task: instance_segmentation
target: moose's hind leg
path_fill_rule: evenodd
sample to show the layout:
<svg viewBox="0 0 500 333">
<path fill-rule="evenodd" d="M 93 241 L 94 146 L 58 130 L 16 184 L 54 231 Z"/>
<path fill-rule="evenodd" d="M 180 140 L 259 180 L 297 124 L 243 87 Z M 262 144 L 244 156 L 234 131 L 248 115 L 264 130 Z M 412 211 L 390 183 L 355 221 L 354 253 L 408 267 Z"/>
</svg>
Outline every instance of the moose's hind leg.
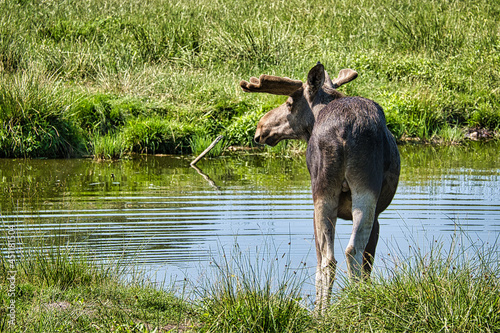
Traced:
<svg viewBox="0 0 500 333">
<path fill-rule="evenodd" d="M 365 277 L 369 277 L 371 273 L 375 256 L 376 248 L 378 242 L 379 234 L 379 225 L 378 218 L 376 218 L 373 224 L 371 232 L 368 243 L 365 249 L 363 256 L 363 269 Z"/>
<path fill-rule="evenodd" d="M 353 193 L 352 210 L 353 224 L 352 233 L 345 253 L 348 269 L 349 276 L 352 280 L 357 281 L 361 280 L 364 276 L 363 267 L 365 251 L 370 240 L 375 218 L 376 203 L 378 198 L 372 191 L 366 191 L 362 193 Z"/>
<path fill-rule="evenodd" d="M 339 192 L 335 195 L 330 197 L 314 197 L 314 226 L 316 246 L 317 255 L 316 286 L 316 309 L 322 312 L 328 307 L 332 287 L 335 276 L 336 262 L 334 255 L 334 239 L 337 216 Z"/>
<path fill-rule="evenodd" d="M 340 197 L 343 189 L 344 171 L 342 145 L 333 143 L 330 139 L 326 142 L 312 136 L 308 143 L 307 154 L 307 163 L 311 178 L 311 183 L 314 205 L 314 227 L 317 257 L 316 286 L 316 310 L 323 312 L 328 306 L 333 283 L 335 275 L 336 263 L 334 255 L 334 240 L 336 223 L 339 210 Z"/>
</svg>

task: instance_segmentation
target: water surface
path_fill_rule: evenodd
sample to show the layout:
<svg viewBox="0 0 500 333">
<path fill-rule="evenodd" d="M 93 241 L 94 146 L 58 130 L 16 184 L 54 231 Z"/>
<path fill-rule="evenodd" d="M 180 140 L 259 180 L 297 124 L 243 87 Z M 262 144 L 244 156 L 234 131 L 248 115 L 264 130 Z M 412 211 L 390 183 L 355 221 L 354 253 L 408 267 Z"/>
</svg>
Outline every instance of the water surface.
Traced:
<svg viewBox="0 0 500 333">
<path fill-rule="evenodd" d="M 45 160 L 0 159 L 0 187 L 3 194 L 0 203 L 1 219 L 5 225 L 14 225 L 20 237 L 65 237 L 70 244 L 85 245 L 104 258 L 117 257 L 132 258 L 155 271 L 157 279 L 183 279 L 185 275 L 194 278 L 201 276 L 213 259 L 237 243 L 241 250 L 266 252 L 271 257 L 287 257 L 292 265 L 305 267 L 312 276 L 316 263 L 312 222 L 313 210 L 309 176 L 303 155 L 293 158 L 243 154 L 199 161 L 200 171 L 189 167 L 190 157 L 170 156 L 140 156 L 132 159 L 112 162 L 97 162 L 89 159 Z M 412 245 L 425 247 L 435 239 L 446 242 L 459 230 L 469 241 L 494 242 L 500 233 L 500 160 L 498 144 L 472 144 L 466 147 L 401 146 L 402 170 L 399 188 L 392 204 L 380 217 L 381 229 L 376 265 L 398 247 L 403 253 Z M 341 269 L 345 269 L 343 253 L 351 232 L 351 221 L 338 220 L 335 252 Z"/>
</svg>

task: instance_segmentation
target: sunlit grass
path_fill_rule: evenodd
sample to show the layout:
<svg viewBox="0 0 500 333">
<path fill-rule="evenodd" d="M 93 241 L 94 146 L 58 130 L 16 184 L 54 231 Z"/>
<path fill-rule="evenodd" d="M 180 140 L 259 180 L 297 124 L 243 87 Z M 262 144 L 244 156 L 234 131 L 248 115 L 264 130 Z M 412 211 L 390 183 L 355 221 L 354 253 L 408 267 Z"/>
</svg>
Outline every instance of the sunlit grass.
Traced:
<svg viewBox="0 0 500 333">
<path fill-rule="evenodd" d="M 122 157 L 126 150 L 124 139 L 122 133 L 108 133 L 105 135 L 94 135 L 91 142 L 92 146 L 92 154 L 95 159 L 117 159 Z"/>
<path fill-rule="evenodd" d="M 431 243 L 428 252 L 421 249 L 418 244 L 411 246 L 408 254 L 404 255 L 397 248 L 386 261 L 386 267 L 378 268 L 370 283 L 355 285 L 346 283 L 346 287 L 336 295 L 325 322 L 324 331 L 355 332 L 365 331 L 452 332 L 494 332 L 500 330 L 500 266 L 498 246 L 498 239 L 492 244 L 471 241 L 463 231 L 453 235 L 447 247 L 443 241 L 436 240 Z"/>
<path fill-rule="evenodd" d="M 228 254 L 223 248 L 221 254 L 211 262 L 212 275 L 208 274 L 208 281 L 201 286 L 195 287 L 200 295 L 201 319 L 203 323 L 202 331 L 211 332 L 299 332 L 304 331 L 311 327 L 312 319 L 310 310 L 302 295 L 302 285 L 307 279 L 305 267 L 291 267 L 290 262 L 269 244 L 260 246 L 260 250 L 253 254 L 248 250 L 242 251 L 236 243 Z"/>
<path fill-rule="evenodd" d="M 7 249 L 10 244 L 15 244 L 15 257 L 12 261 L 8 251 L 2 251 L 0 258 L 0 274 L 2 283 L 0 289 L 0 330 L 10 332 L 51 332 L 55 331 L 76 332 L 86 331 L 95 332 L 149 332 L 167 327 L 171 329 L 176 327 L 187 328 L 190 324 L 186 316 L 193 308 L 184 300 L 174 295 L 174 290 L 159 281 L 151 282 L 143 270 L 120 257 L 107 259 L 77 241 L 70 244 L 68 238 L 61 235 L 52 237 L 40 234 L 29 237 L 18 235 L 13 239 L 7 239 L 8 230 L 14 230 L 18 225 L 3 225 L 1 244 L 3 249 Z M 5 312 L 13 300 L 15 305 L 15 323 L 13 326 Z M 14 281 L 6 280 L 13 277 Z"/>
<path fill-rule="evenodd" d="M 201 153 L 210 146 L 210 144 L 215 140 L 210 137 L 198 135 L 194 135 L 189 141 L 192 153 L 195 155 L 199 155 Z M 225 142 L 223 138 L 222 141 L 218 142 L 207 154 L 207 156 L 214 157 L 220 156 L 223 151 L 225 147 Z"/>
<path fill-rule="evenodd" d="M 10 75 L 0 75 L 0 157 L 69 157 L 79 155 L 83 149 L 82 139 L 83 131 L 72 121 L 71 106 L 77 96 L 64 88 L 58 74 L 53 72 L 45 72 L 36 66 L 29 66 L 28 68 Z"/>
<path fill-rule="evenodd" d="M 5 1 L 0 6 L 0 99 L 0 116 L 4 129 L 0 134 L 0 146 L 3 156 L 68 156 L 91 153 L 93 134 L 106 136 L 108 132 L 126 131 L 129 126 L 159 118 L 195 129 L 187 134 L 188 139 L 195 135 L 212 136 L 225 135 L 228 145 L 252 145 L 252 137 L 258 115 L 283 101 L 272 96 L 243 94 L 238 86 L 239 80 L 265 73 L 305 80 L 308 70 L 320 60 L 333 77 L 344 67 L 354 68 L 360 74 L 357 80 L 340 89 L 350 95 L 359 95 L 376 100 L 388 113 L 388 124 L 398 139 L 415 138 L 426 141 L 443 135 L 443 141 L 455 140 L 459 135 L 446 129 L 479 127 L 491 132 L 500 129 L 500 100 L 498 88 L 500 81 L 499 2 L 485 0 L 451 1 L 440 0 L 408 1 L 342 2 L 332 7 L 329 1 L 308 2 L 300 0 L 290 2 L 260 1 L 244 4 L 229 0 L 222 0 L 201 4 L 190 1 L 167 2 L 156 0 L 146 2 L 109 0 L 71 1 L 61 4 L 49 1 L 43 7 L 32 1 Z M 15 80 L 26 75 L 37 78 L 35 89 L 19 90 Z M 189 142 L 180 150 L 175 140 L 169 140 L 160 151 L 191 153 Z M 143 142 L 137 150 L 158 151 L 152 142 Z M 20 130 L 28 125 L 36 131 Z M 23 112 L 10 112 L 23 106 Z M 223 104 L 227 112 L 218 112 Z"/>
</svg>

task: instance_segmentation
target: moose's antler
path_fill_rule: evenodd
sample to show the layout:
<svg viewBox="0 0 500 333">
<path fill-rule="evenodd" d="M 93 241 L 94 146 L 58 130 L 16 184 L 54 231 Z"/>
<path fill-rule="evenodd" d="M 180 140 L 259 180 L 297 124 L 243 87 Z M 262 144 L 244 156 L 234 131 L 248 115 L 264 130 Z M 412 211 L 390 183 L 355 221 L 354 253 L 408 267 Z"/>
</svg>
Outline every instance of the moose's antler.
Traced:
<svg viewBox="0 0 500 333">
<path fill-rule="evenodd" d="M 357 78 L 358 74 L 357 72 L 351 69 L 342 69 L 339 73 L 338 77 L 332 81 L 333 85 L 333 88 L 337 88 L 344 84 L 349 82 Z"/>
<path fill-rule="evenodd" d="M 253 92 L 268 93 L 276 95 L 285 95 L 289 96 L 302 86 L 303 82 L 299 80 L 295 80 L 285 77 L 281 77 L 262 74 L 258 80 L 256 77 L 251 77 L 249 82 L 242 80 L 240 83 L 240 85 L 245 92 Z"/>
</svg>

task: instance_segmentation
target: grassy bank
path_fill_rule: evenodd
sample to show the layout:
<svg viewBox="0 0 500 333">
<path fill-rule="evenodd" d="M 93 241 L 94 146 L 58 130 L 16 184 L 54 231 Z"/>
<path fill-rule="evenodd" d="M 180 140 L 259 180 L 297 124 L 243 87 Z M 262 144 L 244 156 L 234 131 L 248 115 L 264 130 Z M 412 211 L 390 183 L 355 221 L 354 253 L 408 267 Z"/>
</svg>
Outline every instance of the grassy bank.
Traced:
<svg viewBox="0 0 500 333">
<path fill-rule="evenodd" d="M 349 95 L 359 95 L 374 99 L 385 108 L 389 126 L 398 139 L 415 138 L 422 140 L 460 141 L 498 133 L 500 126 L 500 3 L 488 0 L 360 1 L 337 2 L 333 7 L 329 1 L 254 1 L 242 3 L 231 0 L 205 2 L 152 0 L 146 1 L 125 0 L 53 1 L 20 0 L 0 2 L 0 157 L 54 157 L 93 154 L 99 157 L 117 157 L 130 152 L 165 153 L 190 153 L 196 145 L 195 138 L 211 139 L 221 134 L 225 135 L 226 145 L 250 145 L 256 121 L 265 111 L 281 103 L 283 97 L 243 94 L 237 85 L 240 80 L 264 73 L 286 76 L 304 80 L 309 70 L 319 59 L 333 75 L 346 66 L 358 70 L 360 77 L 342 89 Z"/>
<path fill-rule="evenodd" d="M 8 251 L 1 252 L 0 269 L 2 281 L 0 292 L 0 331 L 13 332 L 199 332 L 388 332 L 498 332 L 500 328 L 500 262 L 497 244 L 486 244 L 469 248 L 457 243 L 458 237 L 449 248 L 443 248 L 442 242 L 432 243 L 430 252 L 415 250 L 404 258 L 393 254 L 392 263 L 384 268 L 378 268 L 370 284 L 350 285 L 340 273 L 340 287 L 334 294 L 332 304 L 325 317 L 316 317 L 309 306 L 301 297 L 301 286 L 307 279 L 295 268 L 282 272 L 275 260 L 251 259 L 236 246 L 230 254 L 222 251 L 220 258 L 213 261 L 214 274 L 207 277 L 202 285 L 186 285 L 191 293 L 176 292 L 167 286 L 151 282 L 142 274 L 131 274 L 125 263 L 119 261 L 103 263 L 95 259 L 91 252 L 55 242 L 47 243 L 43 238 L 29 244 L 17 241 L 12 261 Z M 7 250 L 10 241 L 7 233 L 3 241 Z M 39 247 L 42 240 L 46 246 Z"/>
<path fill-rule="evenodd" d="M 153 332 L 155 327 L 162 328 L 156 332 L 179 327 L 187 327 L 195 316 L 195 311 L 192 305 L 177 296 L 165 286 L 150 282 L 139 272 L 134 274 L 133 269 L 118 260 L 106 262 L 97 259 L 95 254 L 89 250 L 70 246 L 56 237 L 55 241 L 39 236 L 25 243 L 17 241 L 13 250 L 15 258 L 11 259 L 8 252 L 3 252 L 0 262 L 0 271 L 2 278 L 0 296 L 1 301 L 0 332 Z M 4 245 L 8 245 L 9 241 L 4 239 Z"/>
</svg>

